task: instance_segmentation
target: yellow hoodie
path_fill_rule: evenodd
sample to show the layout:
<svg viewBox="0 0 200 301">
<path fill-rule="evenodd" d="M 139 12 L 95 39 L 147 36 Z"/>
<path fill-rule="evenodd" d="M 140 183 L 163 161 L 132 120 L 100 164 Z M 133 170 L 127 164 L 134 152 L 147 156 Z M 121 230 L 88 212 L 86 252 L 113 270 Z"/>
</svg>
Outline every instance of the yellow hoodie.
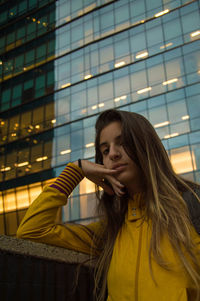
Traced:
<svg viewBox="0 0 200 301">
<path fill-rule="evenodd" d="M 150 272 L 148 255 L 151 232 L 151 225 L 145 221 L 141 223 L 141 218 L 144 213 L 139 209 L 139 205 L 141 198 L 141 194 L 136 194 L 133 200 L 129 200 L 128 210 L 124 224 L 116 239 L 107 278 L 108 294 L 107 301 L 184 301 L 188 300 L 193 301 L 194 297 L 188 295 L 192 288 L 192 283 L 190 278 L 184 269 L 177 255 L 174 251 L 166 235 L 161 242 L 161 248 L 164 259 L 170 263 L 170 271 L 165 270 L 157 264 L 152 257 L 152 268 L 155 281 L 153 279 Z M 69 224 L 65 225 L 56 224 L 55 221 L 58 208 L 66 204 L 69 195 L 83 177 L 82 170 L 72 163 L 69 163 L 62 173 L 51 187 L 47 187 L 30 206 L 17 232 L 17 237 L 54 245 L 89 254 L 92 241 L 91 230 L 95 232 L 101 227 L 101 223 L 90 223 L 86 228 L 79 225 L 73 225 Z M 198 253 L 200 250 L 200 236 L 193 230 L 192 236 L 197 248 Z M 77 238 L 76 233 L 81 239 Z M 200 262 L 200 256 L 198 258 Z"/>
</svg>

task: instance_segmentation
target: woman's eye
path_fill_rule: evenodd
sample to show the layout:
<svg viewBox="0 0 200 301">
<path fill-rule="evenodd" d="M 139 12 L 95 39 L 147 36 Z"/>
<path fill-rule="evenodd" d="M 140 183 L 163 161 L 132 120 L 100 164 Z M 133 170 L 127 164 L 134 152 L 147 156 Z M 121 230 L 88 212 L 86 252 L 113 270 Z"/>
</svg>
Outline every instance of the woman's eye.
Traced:
<svg viewBox="0 0 200 301">
<path fill-rule="evenodd" d="M 108 153 L 108 149 L 104 149 L 106 150 L 103 150 L 103 155 L 107 155 Z"/>
</svg>

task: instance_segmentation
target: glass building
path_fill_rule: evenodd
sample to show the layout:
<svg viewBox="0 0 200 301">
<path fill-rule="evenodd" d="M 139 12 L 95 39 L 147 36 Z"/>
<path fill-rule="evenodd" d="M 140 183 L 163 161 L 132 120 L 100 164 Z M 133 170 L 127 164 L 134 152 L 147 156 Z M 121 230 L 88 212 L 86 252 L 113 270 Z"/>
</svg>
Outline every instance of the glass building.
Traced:
<svg viewBox="0 0 200 301">
<path fill-rule="evenodd" d="M 200 182 L 200 42 L 199 1 L 173 0 L 70 0 L 0 0 L 0 160 L 0 234 L 15 235 L 17 228 L 29 205 L 43 189 L 47 185 L 62 171 L 67 162 L 82 158 L 94 160 L 94 125 L 99 112 L 109 108 L 114 108 L 137 112 L 145 116 L 153 124 L 167 151 L 176 172 L 189 179 Z M 87 180 L 83 180 L 70 197 L 68 204 L 59 214 L 58 219 L 86 223 L 95 218 L 95 210 L 94 185 Z"/>
</svg>

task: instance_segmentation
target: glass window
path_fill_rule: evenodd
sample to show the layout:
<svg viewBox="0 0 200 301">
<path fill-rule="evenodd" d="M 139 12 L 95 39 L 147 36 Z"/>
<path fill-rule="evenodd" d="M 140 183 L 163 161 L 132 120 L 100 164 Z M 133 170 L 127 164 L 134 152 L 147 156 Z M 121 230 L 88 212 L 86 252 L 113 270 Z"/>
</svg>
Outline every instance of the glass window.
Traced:
<svg viewBox="0 0 200 301">
<path fill-rule="evenodd" d="M 14 42 L 15 40 L 15 32 L 14 31 L 10 33 L 7 35 L 7 44 L 10 44 Z"/>
<path fill-rule="evenodd" d="M 16 195 L 17 203 L 17 207 L 18 211 L 20 209 L 27 208 L 29 205 L 29 201 L 28 186 L 24 186 L 16 188 Z"/>
<path fill-rule="evenodd" d="M 87 89 L 87 93 L 88 105 L 90 105 L 98 103 L 98 91 L 96 85 L 95 87 L 91 87 Z"/>
<path fill-rule="evenodd" d="M 173 149 L 170 152 L 170 159 L 173 167 L 176 173 L 180 174 L 189 172 L 193 171 L 192 155 L 190 151 L 188 146 L 184 146 L 184 147 Z"/>
<path fill-rule="evenodd" d="M 34 109 L 33 110 L 33 125 L 41 124 L 44 120 L 44 106 L 40 106 L 42 107 L 38 107 Z"/>
<path fill-rule="evenodd" d="M 22 69 L 22 67 L 24 63 L 24 55 L 21 55 L 15 58 L 15 67 L 16 71 L 21 71 Z"/>
<path fill-rule="evenodd" d="M 123 40 L 116 42 L 115 43 L 114 49 L 115 53 L 115 58 L 116 58 L 128 55 L 130 52 L 129 47 L 129 43 L 128 39 L 123 39 Z"/>
<path fill-rule="evenodd" d="M 145 1 L 146 3 L 147 10 L 152 10 L 150 9 L 156 8 L 162 6 L 163 2 L 162 0 L 153 0 L 149 1 L 147 0 Z"/>
<path fill-rule="evenodd" d="M 171 20 L 163 25 L 164 30 L 165 40 L 168 40 L 173 39 L 173 38 L 178 36 L 181 35 L 181 27 L 180 20 L 178 17 L 175 19 Z"/>
<path fill-rule="evenodd" d="M 195 95 L 191 97 L 188 97 L 187 99 L 187 103 L 188 107 L 189 115 L 191 119 L 197 117 L 199 117 L 200 115 L 200 100 L 199 95 Z"/>
<path fill-rule="evenodd" d="M 147 69 L 148 75 L 149 85 L 152 86 L 158 83 L 164 82 L 165 80 L 165 76 L 164 67 L 162 63 L 161 63 L 157 65 L 152 66 Z"/>
<path fill-rule="evenodd" d="M 71 66 L 72 74 L 81 73 L 83 73 L 84 69 L 84 64 L 83 60 L 84 58 L 83 56 L 79 56 L 81 57 L 74 58 L 74 60 L 72 56 L 73 61 L 72 59 L 72 61 Z M 67 69 L 65 66 L 64 67 Z"/>
<path fill-rule="evenodd" d="M 37 90 L 44 87 L 45 85 L 45 75 L 41 75 L 41 76 L 36 77 L 36 82 L 35 80 L 36 88 Z"/>
<path fill-rule="evenodd" d="M 25 29 L 26 29 L 25 26 L 23 27 L 21 27 L 17 29 L 17 39 L 24 39 L 22 40 L 24 43 Z"/>
<path fill-rule="evenodd" d="M 0 192 L 0 213 L 3 213 L 4 209 L 3 203 L 3 199 L 2 192 Z M 1 222 L 0 220 L 0 224 L 1 226 Z M 0 216 L 1 216 L 1 215 L 0 214 Z M 0 228 L 1 228 L 1 227 L 0 226 Z"/>
<path fill-rule="evenodd" d="M 79 24 L 79 25 L 72 28 L 72 33 L 71 37 L 72 41 L 73 42 L 77 41 L 82 40 L 83 36 L 83 28 L 82 24 Z"/>
<path fill-rule="evenodd" d="M 197 6 L 196 5 L 196 10 L 191 12 L 191 13 L 188 14 L 183 16 L 182 18 L 183 18 L 182 22 L 183 32 L 186 33 L 191 32 L 189 31 L 194 31 L 194 29 L 198 29 L 199 27 L 199 10 Z"/>
<path fill-rule="evenodd" d="M 169 119 L 171 123 L 176 122 L 181 122 L 185 118 L 189 117 L 187 113 L 187 109 L 186 104 L 184 99 L 179 101 L 178 101 L 168 104 L 168 107 L 167 105 L 169 115 Z"/>
<path fill-rule="evenodd" d="M 74 150 L 82 148 L 83 144 L 83 134 L 82 130 L 77 130 L 79 131 L 75 131 L 71 133 L 71 149 L 73 153 L 73 149 Z"/>
<path fill-rule="evenodd" d="M 41 58 L 42 59 L 44 59 L 46 56 L 46 44 L 42 45 L 40 47 L 36 48 L 36 58 L 37 60 Z"/>
<path fill-rule="evenodd" d="M 67 96 L 64 98 L 58 99 L 57 102 L 57 107 L 56 105 L 57 111 L 56 115 L 58 116 L 66 114 L 68 114 L 70 110 L 70 98 L 71 97 Z"/>
<path fill-rule="evenodd" d="M 41 182 L 37 183 L 36 183 L 29 185 L 30 202 L 31 203 L 35 200 L 42 191 L 42 189 Z"/>
<path fill-rule="evenodd" d="M 130 82 L 129 77 L 130 76 L 126 75 L 119 78 L 116 78 L 114 81 L 115 93 L 115 97 L 118 96 L 124 96 L 125 99 L 124 100 L 128 97 L 127 96 L 130 92 Z"/>
<path fill-rule="evenodd" d="M 6 227 L 7 233 L 5 234 L 10 235 L 15 235 L 17 230 L 17 219 L 16 212 L 10 212 L 6 214 Z"/>
<path fill-rule="evenodd" d="M 184 56 L 184 60 L 186 71 L 186 73 L 196 73 L 197 75 L 197 80 L 199 76 L 198 74 L 198 70 L 200 70 L 200 52 L 198 51 L 191 51 L 193 52 Z"/>
<path fill-rule="evenodd" d="M 13 91 L 13 99 L 18 98 L 20 98 L 22 94 L 22 87 L 19 83 L 19 85 L 14 86 Z"/>
<path fill-rule="evenodd" d="M 105 31 L 106 28 L 111 27 L 114 25 L 114 15 L 112 10 L 108 11 L 110 12 L 103 13 L 100 17 L 100 21 L 101 31 Z"/>
<path fill-rule="evenodd" d="M 15 211 L 16 209 L 16 205 L 15 190 L 13 189 L 9 189 L 4 192 L 4 204 L 5 212 L 11 211 Z"/>
<path fill-rule="evenodd" d="M 74 197 L 70 199 L 70 216 L 71 218 L 69 219 L 73 220 L 80 219 L 80 206 L 79 195 L 78 197 Z"/>
<path fill-rule="evenodd" d="M 147 46 L 146 45 L 146 40 L 143 30 L 141 33 L 134 35 L 130 37 L 131 51 L 133 53 L 137 53 L 138 51 L 145 50 Z"/>
<path fill-rule="evenodd" d="M 103 64 L 109 61 L 112 61 L 114 59 L 113 46 L 114 45 L 107 45 L 107 46 L 100 48 L 100 64 Z"/>
<path fill-rule="evenodd" d="M 87 91 L 83 90 L 82 91 L 75 93 L 74 92 L 71 96 L 71 109 L 72 111 L 77 110 L 86 106 L 86 92 Z"/>
<path fill-rule="evenodd" d="M 0 232 L 1 236 L 3 234 L 5 234 L 4 223 L 4 215 L 1 214 L 0 217 Z M 1 19 L 1 14 L 0 17 Z"/>
<path fill-rule="evenodd" d="M 159 43 L 163 44 L 163 38 L 162 27 L 160 26 L 156 26 L 156 27 L 149 29 L 148 30 L 147 39 L 147 43 L 149 47 L 150 47 L 156 44 L 161 44 Z"/>
<path fill-rule="evenodd" d="M 168 122 L 168 118 L 166 108 L 165 106 L 161 106 L 152 108 L 151 109 L 149 112 L 149 120 L 156 128 L 161 127 L 163 122 Z"/>
<path fill-rule="evenodd" d="M 130 5 L 130 12 L 132 17 L 140 15 L 144 13 L 145 11 L 145 0 L 137 0 L 139 1 L 134 1 L 132 2 L 131 0 Z"/>
<path fill-rule="evenodd" d="M 200 169 L 200 144 L 193 144 L 195 145 L 191 145 L 191 149 L 192 157 L 193 166 L 194 170 L 196 170 Z"/>
<path fill-rule="evenodd" d="M 99 101 L 103 101 L 107 99 L 111 99 L 112 98 L 113 100 L 113 81 L 107 81 L 109 82 L 100 83 L 98 87 L 99 93 Z"/>
<path fill-rule="evenodd" d="M 147 87 L 147 79 L 146 72 L 145 70 L 141 70 L 136 72 L 131 73 L 130 79 L 131 77 L 132 91 L 134 91 L 139 90 Z"/>
<path fill-rule="evenodd" d="M 96 211 L 96 205 L 97 205 L 95 201 L 95 197 L 94 193 L 92 193 L 87 192 L 87 195 L 81 195 L 80 198 L 80 217 L 83 218 L 92 217 L 95 215 Z M 95 189 L 93 182 L 87 181 L 90 182 L 85 185 L 85 190 L 88 191 L 92 190 L 93 187 L 93 192 L 94 192 L 94 187 Z M 83 181 L 82 180 L 81 184 L 84 185 Z"/>
<path fill-rule="evenodd" d="M 182 60 L 181 58 L 178 58 L 171 60 L 165 63 L 166 67 L 166 72 L 167 78 L 165 79 L 169 80 L 177 77 L 182 77 L 180 76 L 184 75 L 184 71 L 183 67 Z"/>
<path fill-rule="evenodd" d="M 18 13 L 20 14 L 26 11 L 27 7 L 27 1 L 23 1 L 19 3 L 18 9 Z"/>
<path fill-rule="evenodd" d="M 10 101 L 11 95 L 11 89 L 6 90 L 2 91 L 2 96 L 1 101 L 2 103 L 6 103 Z"/>
<path fill-rule="evenodd" d="M 115 10 L 115 23 L 118 24 L 124 22 L 129 19 L 129 7 L 128 5 L 124 5 L 116 9 Z"/>
</svg>

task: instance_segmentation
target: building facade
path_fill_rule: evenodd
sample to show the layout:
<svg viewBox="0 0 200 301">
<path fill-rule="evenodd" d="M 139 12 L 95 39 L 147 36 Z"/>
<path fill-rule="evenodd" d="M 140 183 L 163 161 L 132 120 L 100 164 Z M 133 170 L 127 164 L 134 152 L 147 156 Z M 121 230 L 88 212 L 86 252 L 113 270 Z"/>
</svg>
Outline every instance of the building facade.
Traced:
<svg viewBox="0 0 200 301">
<path fill-rule="evenodd" d="M 189 179 L 200 182 L 200 42 L 199 1 L 173 0 L 72 0 L 28 0 L 8 1 L 0 0 L 0 160 L 0 234 L 15 235 L 16 230 L 28 207 L 45 186 L 49 184 L 62 171 L 66 164 L 79 158 L 94 160 L 94 126 L 98 113 L 111 107 L 136 112 L 145 116 L 153 124 L 167 151 L 176 172 Z M 84 179 L 73 193 L 60 214 L 62 221 L 88 222 L 95 219 L 95 207 L 94 184 Z"/>
</svg>

